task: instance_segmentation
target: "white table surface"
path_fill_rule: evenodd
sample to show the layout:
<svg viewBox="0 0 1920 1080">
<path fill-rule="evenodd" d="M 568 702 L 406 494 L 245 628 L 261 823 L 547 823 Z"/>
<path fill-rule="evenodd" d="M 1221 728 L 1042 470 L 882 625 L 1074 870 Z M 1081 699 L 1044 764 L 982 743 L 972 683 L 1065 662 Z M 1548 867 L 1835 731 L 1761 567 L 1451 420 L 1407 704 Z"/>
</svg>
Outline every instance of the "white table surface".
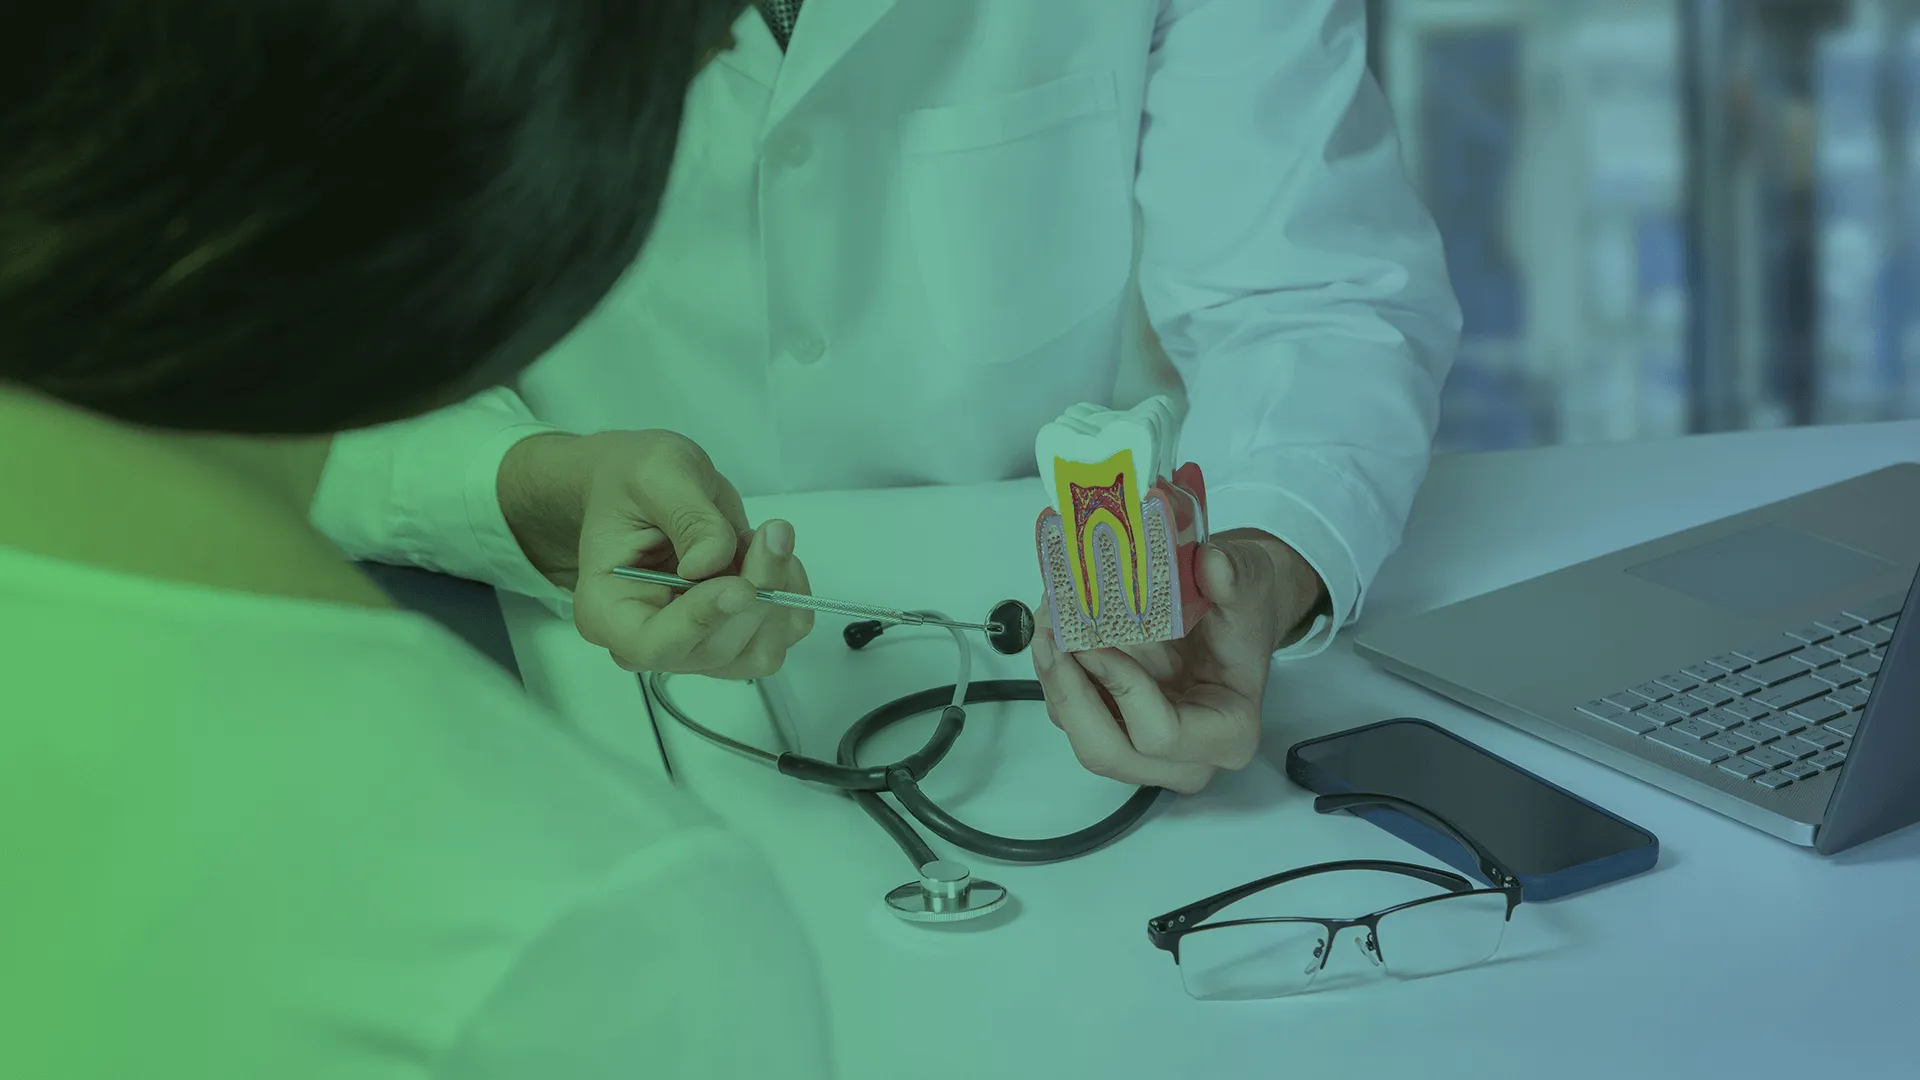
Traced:
<svg viewBox="0 0 1920 1080">
<path fill-rule="evenodd" d="M 838 1060 L 845 1078 L 1552 1077 L 1920 1077 L 1920 829 L 1909 829 L 1829 860 L 1790 846 L 1373 670 L 1339 645 L 1316 660 L 1277 666 L 1268 698 L 1264 758 L 1192 799 L 1166 796 L 1144 824 L 1115 845 L 1065 864 L 1011 867 L 957 853 L 979 875 L 1008 885 L 1016 898 L 1006 915 L 945 930 L 902 924 L 883 911 L 880 895 L 912 876 L 904 855 L 849 801 L 714 748 L 662 718 L 679 783 L 762 844 L 816 941 L 835 1018 Z M 1332 858 L 1430 859 L 1359 819 L 1319 816 L 1279 768 L 1286 747 L 1304 738 L 1395 716 L 1423 716 L 1654 831 L 1663 847 L 1652 873 L 1552 903 L 1522 905 L 1493 963 L 1407 983 L 1377 974 L 1354 948 L 1338 943 L 1318 993 L 1253 1003 L 1192 1000 L 1169 957 L 1147 944 L 1146 919 L 1247 879 Z M 1370 595 L 1367 618 L 1419 611 L 1920 454 L 1920 422 L 1445 457 L 1436 460 L 1406 537 Z M 836 494 L 761 500 L 749 512 L 792 520 L 818 594 L 979 617 L 995 599 L 1038 593 L 1031 526 L 1045 495 L 1030 481 L 989 487 Z M 1043 836 L 1081 828 L 1120 803 L 1126 789 L 1083 772 L 1037 703 L 973 708 L 967 735 L 925 786 L 956 815 L 990 831 Z M 847 723 L 895 695 L 953 681 L 953 644 L 944 633 L 898 629 L 860 654 L 841 645 L 838 620 L 823 618 L 780 676 L 802 707 L 802 750 L 828 759 Z M 530 691 L 643 770 L 660 767 L 634 680 L 533 603 L 507 597 L 509 620 Z M 680 678 L 670 692 L 702 722 L 766 746 L 773 736 L 755 688 Z M 1030 663 L 981 651 L 975 677 L 1031 677 Z M 890 759 L 919 742 L 931 719 L 877 742 L 867 761 Z M 1313 897 L 1310 914 L 1361 915 L 1371 897 Z"/>
</svg>

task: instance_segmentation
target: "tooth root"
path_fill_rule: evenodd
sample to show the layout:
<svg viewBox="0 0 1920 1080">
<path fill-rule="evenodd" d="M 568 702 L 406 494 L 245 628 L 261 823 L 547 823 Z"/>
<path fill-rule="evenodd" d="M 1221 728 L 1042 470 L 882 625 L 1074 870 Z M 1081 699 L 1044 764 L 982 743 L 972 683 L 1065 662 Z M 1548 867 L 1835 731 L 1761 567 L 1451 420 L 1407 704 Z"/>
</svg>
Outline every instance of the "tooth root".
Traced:
<svg viewBox="0 0 1920 1080">
<path fill-rule="evenodd" d="M 1178 548 L 1164 487 L 1155 487 L 1142 504 L 1144 530 L 1135 546 L 1139 559 L 1133 581 L 1138 583 L 1139 606 L 1117 600 L 1130 589 L 1121 536 L 1104 520 L 1084 536 L 1089 576 L 1100 600 L 1097 614 L 1083 610 L 1077 600 L 1082 585 L 1070 566 L 1072 551 L 1061 516 L 1050 507 L 1042 512 L 1036 527 L 1036 544 L 1055 641 L 1060 649 L 1069 652 L 1179 639 L 1190 629 Z"/>
</svg>

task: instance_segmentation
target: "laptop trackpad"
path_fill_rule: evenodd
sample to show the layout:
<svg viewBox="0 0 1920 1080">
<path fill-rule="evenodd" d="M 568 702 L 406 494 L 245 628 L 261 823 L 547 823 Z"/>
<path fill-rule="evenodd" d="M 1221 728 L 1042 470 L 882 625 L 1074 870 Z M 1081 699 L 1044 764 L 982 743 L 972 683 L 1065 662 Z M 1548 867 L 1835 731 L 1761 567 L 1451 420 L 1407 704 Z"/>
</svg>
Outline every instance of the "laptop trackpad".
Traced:
<svg viewBox="0 0 1920 1080">
<path fill-rule="evenodd" d="M 1802 604 L 1894 568 L 1886 561 L 1824 539 L 1778 525 L 1763 525 L 1630 567 L 1625 572 L 1734 613 L 1756 615 Z"/>
</svg>

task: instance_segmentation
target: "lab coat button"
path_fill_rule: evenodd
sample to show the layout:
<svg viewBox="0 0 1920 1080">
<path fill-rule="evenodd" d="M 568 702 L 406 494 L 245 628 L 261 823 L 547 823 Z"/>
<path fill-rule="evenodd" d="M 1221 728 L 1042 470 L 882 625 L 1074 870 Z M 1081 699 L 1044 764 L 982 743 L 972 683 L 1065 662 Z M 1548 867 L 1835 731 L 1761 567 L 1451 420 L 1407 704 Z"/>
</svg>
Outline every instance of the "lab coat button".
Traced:
<svg viewBox="0 0 1920 1080">
<path fill-rule="evenodd" d="M 797 167 L 806 163 L 811 158 L 812 146 L 808 139 L 799 134 L 781 139 L 775 146 L 775 159 L 789 167 Z"/>
<path fill-rule="evenodd" d="M 815 363 L 824 355 L 825 345 L 821 340 L 811 337 L 803 337 L 795 340 L 790 347 L 790 354 L 797 363 L 808 365 Z"/>
</svg>

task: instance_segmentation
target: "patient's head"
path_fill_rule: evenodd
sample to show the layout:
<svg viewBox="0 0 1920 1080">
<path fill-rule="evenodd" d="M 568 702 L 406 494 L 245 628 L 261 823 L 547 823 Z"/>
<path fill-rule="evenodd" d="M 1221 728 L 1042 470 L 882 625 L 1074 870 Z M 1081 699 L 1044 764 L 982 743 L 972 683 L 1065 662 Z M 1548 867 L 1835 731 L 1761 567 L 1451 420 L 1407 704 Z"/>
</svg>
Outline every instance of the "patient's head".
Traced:
<svg viewBox="0 0 1920 1080">
<path fill-rule="evenodd" d="M 0 381 L 131 423 L 181 431 L 307 436 L 395 420 L 452 402 L 508 380 L 584 318 L 632 260 L 650 226 L 676 142 L 685 83 L 743 6 L 742 0 L 52 0 L 0 6 Z"/>
</svg>

